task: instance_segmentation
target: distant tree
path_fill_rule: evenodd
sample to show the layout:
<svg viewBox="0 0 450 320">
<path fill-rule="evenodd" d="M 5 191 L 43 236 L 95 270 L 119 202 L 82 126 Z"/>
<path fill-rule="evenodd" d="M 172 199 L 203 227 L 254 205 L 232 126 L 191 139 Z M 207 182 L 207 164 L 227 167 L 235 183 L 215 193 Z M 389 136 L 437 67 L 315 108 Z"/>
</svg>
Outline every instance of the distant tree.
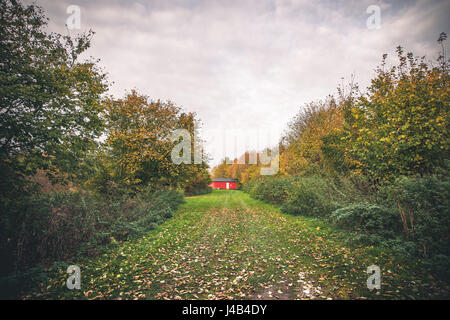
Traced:
<svg viewBox="0 0 450 320">
<path fill-rule="evenodd" d="M 228 165 L 225 158 L 221 163 L 213 168 L 212 173 L 213 177 L 216 178 L 228 177 L 227 168 Z"/>
<path fill-rule="evenodd" d="M 283 175 L 299 175 L 309 173 L 316 171 L 326 171 L 326 165 L 321 148 L 323 143 L 323 138 L 332 132 L 343 127 L 343 116 L 340 106 L 333 97 L 329 97 L 326 101 L 319 101 L 305 105 L 290 123 L 285 135 L 283 136 L 281 141 L 280 170 Z"/>
<path fill-rule="evenodd" d="M 238 158 L 234 159 L 230 165 L 231 161 L 227 158 L 223 159 L 220 164 L 214 167 L 212 171 L 212 176 L 215 178 L 223 177 L 237 179 L 239 183 L 244 184 L 250 180 L 256 178 L 260 176 L 260 170 L 262 165 L 260 161 L 260 153 L 253 151 L 248 151 Z"/>
</svg>

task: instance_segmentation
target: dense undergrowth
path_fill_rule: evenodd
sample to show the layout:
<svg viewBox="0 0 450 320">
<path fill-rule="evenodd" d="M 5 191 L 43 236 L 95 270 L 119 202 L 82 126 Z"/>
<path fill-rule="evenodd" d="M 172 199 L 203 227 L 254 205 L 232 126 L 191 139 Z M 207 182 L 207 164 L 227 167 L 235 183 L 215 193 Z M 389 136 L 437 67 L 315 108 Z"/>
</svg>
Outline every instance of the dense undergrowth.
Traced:
<svg viewBox="0 0 450 320">
<path fill-rule="evenodd" d="M 208 186 L 204 186 L 206 187 L 196 188 L 195 189 L 193 188 L 185 189 L 184 193 L 186 197 L 187 196 L 194 196 L 207 194 L 212 192 L 213 189 L 210 187 Z"/>
<path fill-rule="evenodd" d="M 141 237 L 112 246 L 103 253 L 93 257 L 81 257 L 71 263 L 79 265 L 81 272 L 81 290 L 69 290 L 66 285 L 67 277 L 67 264 L 59 264 L 45 270 L 47 276 L 20 297 L 24 299 L 249 299 L 429 299 L 448 298 L 449 287 L 438 279 L 432 277 L 420 258 L 403 256 L 386 247 L 349 243 L 349 233 L 339 230 L 323 219 L 282 213 L 272 205 L 252 198 L 247 194 L 234 190 L 215 190 L 210 194 L 187 198 L 185 203 L 180 206 L 173 217 Z M 367 285 L 367 266 L 377 264 L 382 271 L 381 290 L 368 290 Z"/>
<path fill-rule="evenodd" d="M 1 296 L 6 297 L 15 295 L 42 278 L 41 268 L 49 265 L 58 261 L 72 261 L 81 256 L 91 256 L 99 254 L 110 245 L 115 245 L 119 242 L 142 235 L 167 219 L 173 216 L 174 210 L 184 201 L 182 192 L 168 190 L 143 192 L 132 197 L 128 195 L 112 197 L 107 197 L 86 192 L 66 192 L 43 195 L 39 197 L 31 197 L 2 210 L 8 210 L 8 214 L 3 215 L 1 235 L 2 239 L 1 257 L 4 277 L 0 281 Z M 15 225 L 20 228 L 8 228 Z"/>
<path fill-rule="evenodd" d="M 297 215 L 303 215 L 323 218 L 352 233 L 352 238 L 355 242 L 388 246 L 405 255 L 418 256 L 424 259 L 435 275 L 449 282 L 450 256 L 450 215 L 448 203 L 450 191 L 450 180 L 442 176 L 433 175 L 428 177 L 403 177 L 398 179 L 393 183 L 380 186 L 375 190 L 368 192 L 353 182 L 342 178 L 338 179 L 325 178 L 317 176 L 281 178 L 267 178 L 250 181 L 244 186 L 243 190 L 249 193 L 254 198 L 279 205 L 282 212 Z"/>
<path fill-rule="evenodd" d="M 83 53 L 90 47 L 94 32 L 63 35 L 49 32 L 47 28 L 48 20 L 43 9 L 35 3 L 30 5 L 17 1 L 0 1 L 0 53 L 2 64 L 0 75 L 0 89 L 2 100 L 2 114 L 0 118 L 0 296 L 13 296 L 42 276 L 40 269 L 57 261 L 71 261 L 77 257 L 95 255 L 110 245 L 141 235 L 172 216 L 173 212 L 183 200 L 182 192 L 169 190 L 184 190 L 191 192 L 206 188 L 210 181 L 206 163 L 191 165 L 174 161 L 171 152 L 178 145 L 180 137 L 168 138 L 180 128 L 188 135 L 193 135 L 195 126 L 199 121 L 195 113 L 184 111 L 173 102 L 160 100 L 134 90 L 128 91 L 123 98 L 113 98 L 107 93 L 111 83 L 98 60 Z M 195 147 L 202 147 L 199 139 Z"/>
</svg>

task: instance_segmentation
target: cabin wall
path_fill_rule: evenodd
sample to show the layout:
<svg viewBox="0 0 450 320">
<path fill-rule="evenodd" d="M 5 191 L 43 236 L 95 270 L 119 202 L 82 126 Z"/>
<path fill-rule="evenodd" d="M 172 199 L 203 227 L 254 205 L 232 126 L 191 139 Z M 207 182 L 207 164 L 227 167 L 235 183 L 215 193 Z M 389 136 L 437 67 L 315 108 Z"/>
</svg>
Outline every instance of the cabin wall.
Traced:
<svg viewBox="0 0 450 320">
<path fill-rule="evenodd" d="M 215 189 L 226 189 L 226 186 L 227 182 L 212 182 L 211 187 Z M 235 182 L 228 182 L 229 184 L 229 189 L 237 189 L 237 183 Z"/>
</svg>

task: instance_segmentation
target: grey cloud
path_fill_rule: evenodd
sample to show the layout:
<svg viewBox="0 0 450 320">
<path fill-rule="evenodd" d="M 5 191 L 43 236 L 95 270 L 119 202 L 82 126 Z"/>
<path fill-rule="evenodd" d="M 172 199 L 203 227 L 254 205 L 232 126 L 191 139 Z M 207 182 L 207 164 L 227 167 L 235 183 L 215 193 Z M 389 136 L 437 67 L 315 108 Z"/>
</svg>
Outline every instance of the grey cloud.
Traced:
<svg viewBox="0 0 450 320">
<path fill-rule="evenodd" d="M 323 98 L 334 92 L 342 77 L 349 79 L 352 73 L 363 88 L 367 85 L 383 53 L 393 54 L 396 46 L 400 44 L 417 54 L 435 58 L 438 50 L 436 40 L 440 32 L 449 32 L 448 14 L 450 10 L 450 1 L 305 1 L 136 1 L 58 1 L 42 0 L 37 2 L 43 6 L 51 20 L 50 29 L 59 32 L 65 32 L 66 9 L 69 4 L 78 4 L 82 10 L 82 30 L 92 28 L 96 33 L 89 55 L 100 58 L 114 85 L 110 93 L 120 97 L 127 89 L 136 88 L 154 98 L 169 99 L 188 110 L 197 112 L 205 127 L 205 131 L 226 126 L 234 128 L 258 127 L 272 132 L 276 141 L 289 121 L 304 103 Z M 373 3 L 381 8 L 381 30 L 366 29 L 366 8 Z M 217 163 L 221 155 L 215 152 L 213 163 Z"/>
</svg>

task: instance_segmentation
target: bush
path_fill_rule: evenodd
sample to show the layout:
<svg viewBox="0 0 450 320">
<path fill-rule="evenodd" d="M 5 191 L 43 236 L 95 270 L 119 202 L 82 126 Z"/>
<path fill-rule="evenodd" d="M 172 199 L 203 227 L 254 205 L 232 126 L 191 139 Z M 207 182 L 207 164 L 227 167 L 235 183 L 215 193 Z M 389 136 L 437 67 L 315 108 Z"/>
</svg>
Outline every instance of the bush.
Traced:
<svg viewBox="0 0 450 320">
<path fill-rule="evenodd" d="M 169 190 L 159 190 L 161 191 L 141 193 L 132 198 L 126 196 L 119 198 L 106 198 L 102 196 L 84 192 L 66 192 L 27 198 L 20 202 L 10 203 L 2 206 L 2 213 L 0 217 L 2 275 L 15 271 L 20 272 L 33 266 L 76 257 L 76 255 L 90 255 L 98 253 L 100 246 L 116 241 L 122 241 L 134 236 L 141 235 L 172 216 L 175 209 L 184 201 L 182 193 Z"/>
<path fill-rule="evenodd" d="M 374 244 L 382 244 L 406 255 L 415 254 L 425 257 L 434 272 L 442 277 L 450 278 L 450 213 L 448 199 L 450 199 L 450 181 L 447 176 L 434 175 L 423 177 L 403 177 L 390 184 L 376 186 L 364 180 L 352 180 L 336 177 L 332 179 L 315 176 L 310 177 L 268 178 L 249 181 L 242 189 L 254 198 L 282 206 L 281 210 L 286 213 L 320 217 L 324 217 L 344 229 L 352 232 L 352 241 Z"/>
<path fill-rule="evenodd" d="M 397 213 L 395 210 L 389 209 L 381 205 L 367 203 L 366 201 L 362 203 L 358 203 L 342 208 L 335 210 L 331 215 L 331 220 L 338 225 L 348 230 L 357 231 L 370 234 L 383 236 L 385 238 L 394 238 L 400 234 L 401 230 L 401 224 Z"/>
<path fill-rule="evenodd" d="M 295 214 L 299 214 L 311 216 L 328 216 L 332 211 L 341 206 L 340 202 L 342 201 L 341 196 L 338 192 L 333 183 L 318 177 L 302 177 L 294 180 L 290 188 L 288 200 L 282 205 L 281 210 L 286 213 Z"/>
<path fill-rule="evenodd" d="M 307 177 L 273 178 L 274 177 L 249 181 L 243 188 L 244 191 L 249 193 L 254 198 L 275 204 L 281 205 L 281 210 L 286 213 L 313 216 L 328 216 L 335 210 L 351 202 L 352 200 L 361 198 L 361 193 L 350 181 L 343 179 L 328 179 L 318 176 Z"/>
<path fill-rule="evenodd" d="M 430 256 L 436 254 L 443 254 L 450 257 L 450 211 L 449 207 L 450 189 L 450 180 L 446 177 L 434 175 L 426 177 L 403 177 L 398 179 L 391 185 L 387 186 L 380 190 L 380 201 L 384 201 L 396 209 L 399 219 L 402 223 L 405 236 L 416 243 L 418 251 L 425 256 Z"/>
<path fill-rule="evenodd" d="M 184 194 L 186 195 L 184 196 L 194 196 L 206 194 L 211 193 L 213 189 L 211 187 L 207 186 L 206 187 L 194 189 L 185 190 Z"/>
<path fill-rule="evenodd" d="M 261 179 L 248 182 L 243 188 L 243 190 L 249 193 L 253 197 L 260 200 L 275 204 L 281 204 L 285 201 L 289 199 L 290 190 L 292 189 L 293 178 L 267 178 L 265 179 L 261 178 Z"/>
</svg>

